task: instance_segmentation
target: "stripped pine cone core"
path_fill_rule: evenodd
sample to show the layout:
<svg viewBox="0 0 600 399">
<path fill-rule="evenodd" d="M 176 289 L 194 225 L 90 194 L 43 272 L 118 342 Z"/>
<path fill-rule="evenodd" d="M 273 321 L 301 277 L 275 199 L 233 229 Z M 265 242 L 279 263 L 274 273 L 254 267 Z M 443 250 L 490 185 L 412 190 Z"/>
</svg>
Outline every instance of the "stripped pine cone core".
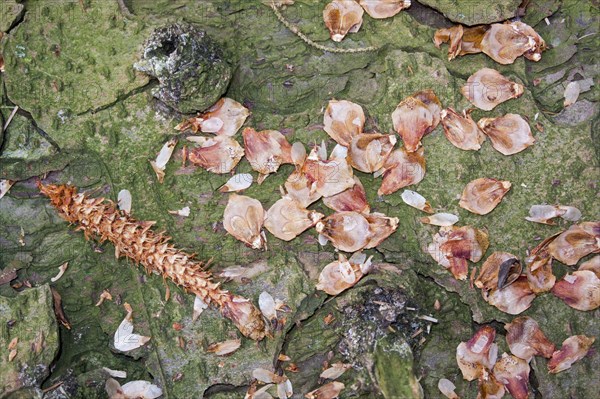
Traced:
<svg viewBox="0 0 600 399">
<path fill-rule="evenodd" d="M 67 185 L 45 185 L 37 183 L 41 193 L 49 197 L 52 204 L 63 218 L 84 232 L 86 239 L 97 238 L 102 242 L 108 240 L 114 245 L 116 258 L 124 255 L 142 265 L 148 273 L 157 273 L 201 298 L 205 303 L 217 306 L 223 315 L 231 320 L 245 336 L 255 340 L 261 340 L 265 335 L 265 323 L 259 310 L 247 299 L 233 294 L 219 287 L 220 283 L 213 282 L 210 272 L 202 269 L 203 263 L 193 259 L 193 255 L 188 254 L 169 243 L 170 238 L 162 232 L 155 232 L 151 228 L 156 222 L 146 221 L 138 221 L 118 210 L 112 201 L 101 198 L 92 198 L 82 193 L 78 193 L 75 187 Z"/>
</svg>

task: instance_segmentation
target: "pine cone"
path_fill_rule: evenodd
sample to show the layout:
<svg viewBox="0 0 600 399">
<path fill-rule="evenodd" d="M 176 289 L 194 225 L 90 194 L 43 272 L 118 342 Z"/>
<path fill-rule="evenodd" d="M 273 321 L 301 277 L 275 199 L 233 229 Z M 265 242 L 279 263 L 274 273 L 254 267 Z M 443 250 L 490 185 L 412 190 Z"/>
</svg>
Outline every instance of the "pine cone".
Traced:
<svg viewBox="0 0 600 399">
<path fill-rule="evenodd" d="M 172 280 L 176 284 L 197 295 L 206 303 L 218 306 L 222 314 L 233 322 L 244 335 L 255 340 L 261 340 L 265 335 L 265 323 L 259 310 L 248 300 L 219 288 L 220 283 L 215 283 L 209 271 L 203 270 L 203 263 L 194 259 L 191 255 L 179 250 L 169 243 L 170 238 L 162 232 L 155 232 L 151 228 L 156 222 L 144 221 L 137 221 L 118 209 L 112 201 L 101 198 L 91 198 L 77 191 L 75 187 L 67 185 L 44 185 L 38 182 L 39 191 L 50 198 L 52 204 L 63 218 L 84 232 L 86 239 L 96 237 L 102 242 L 107 240 L 114 244 L 116 258 L 124 255 L 142 265 L 148 273 L 154 272 Z"/>
</svg>

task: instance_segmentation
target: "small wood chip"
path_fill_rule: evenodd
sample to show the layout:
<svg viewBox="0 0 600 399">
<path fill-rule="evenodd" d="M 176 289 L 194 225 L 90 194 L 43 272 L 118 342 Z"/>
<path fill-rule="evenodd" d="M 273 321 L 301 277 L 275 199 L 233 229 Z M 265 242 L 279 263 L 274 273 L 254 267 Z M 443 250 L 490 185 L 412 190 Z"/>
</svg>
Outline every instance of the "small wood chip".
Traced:
<svg viewBox="0 0 600 399">
<path fill-rule="evenodd" d="M 433 323 L 438 323 L 438 319 L 434 318 L 430 316 L 424 315 L 420 315 L 422 316 L 418 316 L 418 318 L 424 320 L 429 321 Z"/>
<path fill-rule="evenodd" d="M 213 353 L 218 356 L 223 356 L 228 355 L 232 353 L 238 349 L 241 345 L 241 339 L 232 339 L 234 340 L 229 340 L 221 342 L 215 343 L 209 345 L 206 351 L 210 353 Z"/>
<path fill-rule="evenodd" d="M 59 280 L 63 275 L 67 269 L 68 267 L 68 262 L 65 262 L 65 263 L 60 266 L 59 265 L 59 270 L 58 274 L 54 277 L 51 278 L 51 282 L 55 282 Z"/>
<path fill-rule="evenodd" d="M 7 348 L 9 349 L 7 350 L 12 350 L 16 348 L 18 343 L 18 337 L 14 337 L 10 342 Z"/>
<path fill-rule="evenodd" d="M 470 288 L 474 288 L 474 282 L 477 271 L 477 267 L 475 267 L 474 269 L 473 267 L 470 277 Z"/>
<path fill-rule="evenodd" d="M 332 313 L 329 313 L 324 319 L 324 321 L 326 325 L 330 325 L 335 319 L 335 318 Z"/>
<path fill-rule="evenodd" d="M 280 355 L 279 353 L 278 359 L 279 361 L 283 361 L 286 362 L 291 360 L 292 359 L 288 356 L 282 353 Z"/>
<path fill-rule="evenodd" d="M 17 112 L 19 108 L 19 106 L 15 106 L 12 111 L 3 127 L 3 131 L 7 131 L 6 130 Z"/>
<path fill-rule="evenodd" d="M 185 168 L 186 166 L 187 161 L 188 157 L 188 150 L 187 145 L 184 145 L 182 149 L 182 167 Z"/>
<path fill-rule="evenodd" d="M 63 383 L 63 381 L 60 381 L 42 390 L 43 393 L 46 393 L 56 389 L 62 385 Z"/>
<path fill-rule="evenodd" d="M 287 371 L 289 371 L 295 373 L 299 372 L 299 370 L 298 366 L 294 363 L 290 363 L 285 369 Z"/>
<path fill-rule="evenodd" d="M 421 328 L 420 328 L 411 335 L 411 338 L 414 338 L 422 333 L 423 333 L 423 329 Z"/>
<path fill-rule="evenodd" d="M 100 297 L 99 301 L 95 304 L 96 307 L 100 306 L 104 301 L 104 300 L 108 300 L 112 301 L 112 296 L 109 291 L 105 289 L 101 294 Z"/>
<path fill-rule="evenodd" d="M 44 332 L 45 331 L 41 330 L 36 334 L 36 336 L 33 342 L 32 341 L 31 350 L 36 354 L 40 354 L 44 346 L 45 339 Z"/>
<path fill-rule="evenodd" d="M 23 248 L 26 244 L 25 239 L 25 232 L 23 228 L 24 227 L 20 227 L 19 243 Z"/>
<path fill-rule="evenodd" d="M 544 131 L 544 128 L 542 124 L 538 122 L 538 123 L 535 124 L 535 128 L 541 133 L 545 132 Z"/>
<path fill-rule="evenodd" d="M 66 316 L 62 307 L 62 299 L 59 293 L 55 289 L 51 287 L 51 291 L 53 296 L 54 302 L 53 300 L 54 310 L 55 314 L 59 322 L 66 328 L 70 330 L 71 329 L 71 325 Z"/>
</svg>

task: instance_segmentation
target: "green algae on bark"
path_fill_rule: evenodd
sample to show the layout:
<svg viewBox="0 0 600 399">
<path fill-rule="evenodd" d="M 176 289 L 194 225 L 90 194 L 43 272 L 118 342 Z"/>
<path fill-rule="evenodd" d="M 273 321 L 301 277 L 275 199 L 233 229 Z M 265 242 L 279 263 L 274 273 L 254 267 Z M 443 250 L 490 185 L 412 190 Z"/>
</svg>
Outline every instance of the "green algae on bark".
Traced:
<svg viewBox="0 0 600 399">
<path fill-rule="evenodd" d="M 544 111 L 554 113 L 559 112 L 573 114 L 568 119 L 567 123 L 563 123 L 567 118 L 562 118 L 560 114 L 554 119 L 562 124 L 575 125 L 594 118 L 598 113 L 598 107 L 597 103 L 600 98 L 600 88 L 597 83 L 600 72 L 597 60 L 597 55 L 600 50 L 600 44 L 596 38 L 599 32 L 598 21 L 598 6 L 589 1 L 565 2 L 562 7 L 545 21 L 540 22 L 535 28 L 545 39 L 551 47 L 543 56 L 540 62 L 528 64 L 527 71 L 528 79 L 532 84 L 531 90 L 534 96 Z M 581 85 L 581 92 L 577 102 L 587 103 L 592 112 L 586 112 L 575 103 L 568 109 L 563 110 L 564 93 L 568 83 L 575 81 Z M 572 108 L 576 113 L 570 112 Z"/>
<path fill-rule="evenodd" d="M 420 0 L 419 2 L 435 9 L 441 12 L 450 20 L 454 22 L 469 26 L 473 25 L 486 24 L 503 21 L 515 17 L 519 6 L 523 2 L 520 0 L 502 0 L 484 3 L 483 5 L 481 1 L 473 0 Z"/>
<path fill-rule="evenodd" d="M 144 38 L 144 23 L 125 20 L 120 14 L 116 1 L 93 0 L 84 2 L 70 1 L 63 2 L 49 1 L 29 2 L 23 22 L 9 35 L 3 52 L 6 64 L 4 78 L 10 99 L 31 114 L 45 130 L 52 124 L 60 125 L 71 117 L 109 105 L 130 91 L 146 84 L 149 78 L 135 74 L 133 66 Z"/>
<path fill-rule="evenodd" d="M 50 171 L 63 169 L 73 157 L 69 153 L 64 153 L 58 156 L 58 150 L 54 143 L 48 140 L 47 136 L 34 125 L 31 120 L 17 112 L 4 133 L 4 141 L 0 140 L 2 151 L 0 155 L 0 178 L 18 181 L 41 175 Z M 13 108 L 7 107 L 1 111 L 6 120 L 9 113 Z"/>
<path fill-rule="evenodd" d="M 0 396 L 5 397 L 11 395 L 18 398 L 20 389 L 25 397 L 33 397 L 42 394 L 39 390 L 43 381 L 50 375 L 50 366 L 59 352 L 59 341 L 58 328 L 53 309 L 53 300 L 48 284 L 35 288 L 26 290 L 13 298 L 0 297 L 0 346 L 3 352 L 0 361 Z M 9 362 L 7 349 L 12 339 L 18 339 L 16 346 L 16 356 Z"/>
<path fill-rule="evenodd" d="M 12 28 L 22 15 L 24 11 L 24 5 L 13 0 L 4 0 L 0 5 L 0 32 L 5 32 Z"/>
<path fill-rule="evenodd" d="M 420 399 L 424 397 L 422 389 L 413 372 L 413 354 L 409 345 L 400 338 L 393 335 L 389 335 L 376 341 L 375 348 L 374 359 L 375 375 L 379 389 L 385 399 L 405 398 L 410 399 Z"/>
<path fill-rule="evenodd" d="M 391 132 L 391 113 L 401 99 L 419 89 L 433 88 L 444 105 L 460 109 L 470 106 L 457 91 L 469 75 L 485 65 L 528 87 L 523 98 L 502 104 L 492 113 L 474 112 L 475 120 L 515 111 L 544 126 L 544 132 L 533 131 L 539 142 L 521 154 L 504 158 L 485 143 L 478 153 L 465 153 L 450 146 L 439 128 L 423 139 L 429 172 L 415 189 L 429 199 L 436 210 L 458 212 L 462 223 L 489 228 L 493 250 L 506 250 L 521 257 L 541 238 L 562 229 L 524 222 L 530 204 L 545 202 L 579 206 L 587 221 L 600 211 L 595 197 L 599 160 L 598 131 L 587 120 L 575 129 L 557 127 L 543 112 L 559 102 L 560 91 L 538 95 L 532 83 L 536 77 L 562 70 L 568 51 L 556 58 L 546 51 L 538 65 L 521 59 L 509 66 L 499 66 L 483 55 L 468 56 L 448 62 L 444 51 L 435 49 L 432 40 L 434 29 L 409 11 L 379 22 L 367 17 L 360 31 L 345 40 L 341 47 L 378 46 L 380 50 L 372 54 L 332 55 L 308 46 L 280 23 L 266 6 L 244 0 L 191 2 L 187 0 L 149 2 L 142 0 L 127 1 L 135 20 L 122 19 L 115 2 L 85 1 L 86 15 L 77 1 L 44 11 L 36 14 L 36 9 L 8 36 L 8 52 L 27 41 L 41 54 L 18 60 L 20 70 L 6 69 L 8 97 L 32 112 L 36 121 L 65 152 L 40 158 L 40 164 L 12 157 L 14 176 L 24 179 L 46 171 L 65 169 L 49 177 L 95 190 L 114 199 L 120 188 L 132 191 L 135 217 L 154 220 L 173 235 L 174 241 L 205 257 L 214 257 L 215 271 L 231 265 L 266 262 L 269 271 L 246 284 L 231 281 L 230 286 L 255 299 L 264 289 L 294 308 L 283 331 L 272 345 L 243 343 L 240 353 L 224 360 L 203 352 L 205 345 L 223 340 L 232 328 L 208 310 L 194 324 L 190 323 L 193 298 L 171 285 L 171 299 L 166 302 L 163 282 L 114 260 L 110 246 L 98 246 L 69 231 L 37 195 L 32 181 L 18 182 L 0 202 L 0 264 L 19 263 L 18 280 L 40 285 L 56 274 L 56 266 L 70 259 L 69 271 L 56 283 L 74 330 L 61 330 L 61 355 L 46 385 L 65 380 L 65 390 L 74 397 L 104 397 L 102 366 L 128 371 L 130 379 L 148 379 L 151 372 L 168 397 L 197 396 L 212 385 L 206 396 L 239 397 L 244 387 L 232 393 L 216 393 L 217 388 L 247 385 L 252 366 L 271 367 L 280 348 L 302 361 L 299 374 L 291 374 L 298 395 L 316 387 L 323 356 L 336 347 L 338 331 L 329 332 L 322 320 L 330 311 L 340 320 L 344 314 L 329 305 L 338 302 L 313 293 L 318 271 L 334 257 L 331 246 L 320 248 L 313 230 L 290 242 L 282 242 L 269 235 L 268 253 L 253 252 L 226 234 L 220 224 L 227 197 L 214 191 L 229 178 L 181 166 L 181 143 L 167 166 L 165 182 L 159 185 L 148 162 L 175 131 L 180 116 L 156 108 L 145 79 L 133 73 L 132 64 L 139 59 L 144 41 L 154 27 L 183 20 L 196 24 L 218 41 L 235 68 L 234 81 L 226 95 L 246 104 L 254 112 L 245 125 L 282 131 L 292 141 L 300 140 L 308 145 L 328 137 L 321 129 L 323 108 L 332 97 L 359 102 L 368 114 L 367 128 Z M 477 384 L 463 381 L 454 358 L 456 345 L 473 335 L 473 319 L 483 322 L 512 320 L 483 301 L 480 292 L 458 282 L 421 251 L 436 229 L 419 224 L 420 212 L 403 204 L 398 194 L 377 199 L 376 193 L 380 180 L 358 172 L 373 209 L 401 218 L 399 231 L 379 248 L 382 255 L 405 275 L 389 280 L 430 310 L 436 297 L 443 306 L 423 348 L 415 351 L 416 371 L 427 397 L 438 397 L 438 378 L 452 379 L 461 398 L 476 398 Z M 571 334 L 597 334 L 596 313 L 577 312 L 550 295 L 542 295 L 527 312 L 558 345 Z M 588 356 L 563 373 L 549 376 L 543 359 L 532 362 L 541 392 L 547 397 L 593 396 L 596 386 L 588 378 L 598 367 L 599 355 Z M 507 178 L 516 188 L 496 210 L 483 217 L 462 212 L 456 199 L 468 181 L 480 177 Z M 131 302 L 138 331 L 153 337 L 148 347 L 130 357 L 113 355 L 109 343 L 124 314 L 122 307 L 108 301 L 98 308 L 93 306 L 106 287 L 112 292 L 116 302 Z M 331 45 L 320 14 L 327 1 L 298 0 L 282 13 L 318 44 Z M 64 74 L 68 84 L 82 86 L 100 81 L 108 95 L 89 103 L 84 97 L 58 97 L 44 71 Z M 66 60 L 43 46 L 61 43 L 65 34 L 75 46 L 61 52 L 77 58 L 93 47 L 106 69 L 67 73 Z M 278 188 L 294 169 L 287 164 L 260 186 L 251 186 L 246 194 L 260 200 L 267 208 L 279 198 Z M 588 31 L 578 25 L 575 10 L 590 2 L 568 4 L 570 20 L 554 33 L 555 21 L 541 31 L 544 38 L 567 37 L 567 47 Z M 347 386 L 371 379 L 365 374 L 347 372 L 342 378 Z M 136 81 L 130 85 L 123 78 L 111 83 L 101 74 L 117 77 L 130 70 Z M 167 212 L 190 205 L 190 218 L 174 217 Z M 380 277 L 374 274 L 343 295 L 353 294 Z M 75 29 L 93 30 L 86 40 L 74 41 Z M 579 39 L 576 47 L 584 53 L 595 36 Z M 55 11 L 73 11 L 72 26 Z M 49 87 L 34 99 L 29 86 Z M 76 111 L 61 119 L 58 110 L 74 107 Z M 596 102 L 594 90 L 582 94 L 583 100 Z M 102 34 L 114 43 L 114 51 L 105 47 Z M 240 162 L 238 173 L 251 170 L 246 161 Z M 180 336 L 190 342 L 185 350 L 178 347 Z M 19 244 L 21 226 L 25 232 L 25 247 Z M 356 392 L 357 397 L 374 397 L 370 392 Z M 185 327 L 179 333 L 171 327 L 178 322 Z M 556 273 L 566 272 L 566 268 L 556 264 Z M 8 285 L 3 294 L 15 294 Z"/>
<path fill-rule="evenodd" d="M 4 142 L 0 139 L 0 146 L 2 146 L 2 152 L 0 158 L 4 159 L 9 158 L 14 158 L 26 160 L 32 162 L 38 160 L 43 157 L 47 157 L 56 154 L 56 148 L 40 134 L 30 120 L 21 115 L 16 114 L 13 118 L 6 132 L 4 132 Z M 3 112 L 3 114 L 8 114 L 8 112 Z M 5 115 L 5 120 L 8 118 Z"/>
<path fill-rule="evenodd" d="M 55 155 L 47 156 L 43 156 L 38 159 L 31 160 L 27 159 L 12 158 L 6 159 L 0 157 L 0 177 L 17 181 L 24 180 L 35 176 L 39 176 L 52 171 L 61 170 L 76 157 L 71 153 L 63 152 L 60 157 Z"/>
</svg>

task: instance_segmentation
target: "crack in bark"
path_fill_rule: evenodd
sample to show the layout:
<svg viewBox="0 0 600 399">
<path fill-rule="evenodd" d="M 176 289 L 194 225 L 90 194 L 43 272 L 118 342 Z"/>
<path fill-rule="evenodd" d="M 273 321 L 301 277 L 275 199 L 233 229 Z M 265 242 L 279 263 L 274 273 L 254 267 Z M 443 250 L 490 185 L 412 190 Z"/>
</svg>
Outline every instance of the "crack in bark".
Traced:
<svg viewBox="0 0 600 399">
<path fill-rule="evenodd" d="M 19 105 L 12 102 L 8 97 L 6 86 L 4 81 L 2 81 L 4 96 L 2 99 L 2 104 L 14 106 L 18 106 L 16 114 L 28 119 L 38 134 L 55 148 L 58 152 L 62 151 L 60 147 L 44 130 L 40 128 L 30 112 L 29 112 L 24 109 Z M 4 118 L 2 115 L 2 126 L 0 126 L 0 146 L 0 154 L 2 153 L 4 141 L 3 139 L 4 133 L 9 129 L 3 130 L 4 123 Z"/>
<path fill-rule="evenodd" d="M 56 141 L 47 133 L 41 128 L 40 128 L 30 112 L 24 110 L 20 105 L 17 114 L 29 120 L 32 125 L 38 134 L 54 147 L 58 152 L 62 151 L 60 147 Z"/>
<path fill-rule="evenodd" d="M 120 11 L 123 16 L 124 17 L 128 19 L 134 19 L 136 16 L 132 13 L 131 12 L 125 3 L 125 0 L 117 0 L 117 2 Z"/>
<path fill-rule="evenodd" d="M 534 367 L 530 367 L 529 380 L 530 387 L 532 388 L 534 394 L 534 398 L 537 399 L 542 399 L 543 397 L 539 389 L 540 388 L 535 369 Z"/>
<path fill-rule="evenodd" d="M 75 114 L 75 116 L 84 116 L 90 114 L 95 114 L 113 107 L 121 102 L 126 100 L 133 96 L 144 92 L 149 89 L 153 88 L 157 84 L 156 80 L 151 79 L 148 83 L 133 89 L 126 93 L 118 96 L 114 101 L 109 103 L 93 109 L 89 109 L 85 111 Z"/>
<path fill-rule="evenodd" d="M 331 297 L 321 302 L 321 304 L 313 309 L 309 314 L 302 318 L 300 318 L 291 323 L 287 330 L 283 332 L 284 336 L 282 337 L 281 344 L 279 350 L 274 354 L 274 358 L 273 365 L 275 370 L 280 369 L 283 362 L 278 359 L 279 353 L 285 353 L 290 342 L 291 336 L 294 331 L 301 326 L 301 323 L 306 321 L 314 317 L 317 312 L 324 306 L 336 297 Z M 298 309 L 302 308 L 302 304 L 306 301 L 310 300 L 309 294 L 303 300 L 298 307 Z M 302 265 L 302 263 L 295 254 L 294 257 L 299 265 Z M 302 266 L 302 270 L 304 271 L 307 278 L 306 272 Z M 315 290 L 312 295 L 319 292 Z M 300 313 L 297 310 L 296 314 Z"/>
<path fill-rule="evenodd" d="M 26 4 L 28 3 L 24 2 L 23 4 L 24 8 L 20 14 L 16 19 L 11 26 L 5 33 L 7 35 L 9 34 L 15 29 L 24 21 L 26 13 L 28 12 Z"/>
</svg>

